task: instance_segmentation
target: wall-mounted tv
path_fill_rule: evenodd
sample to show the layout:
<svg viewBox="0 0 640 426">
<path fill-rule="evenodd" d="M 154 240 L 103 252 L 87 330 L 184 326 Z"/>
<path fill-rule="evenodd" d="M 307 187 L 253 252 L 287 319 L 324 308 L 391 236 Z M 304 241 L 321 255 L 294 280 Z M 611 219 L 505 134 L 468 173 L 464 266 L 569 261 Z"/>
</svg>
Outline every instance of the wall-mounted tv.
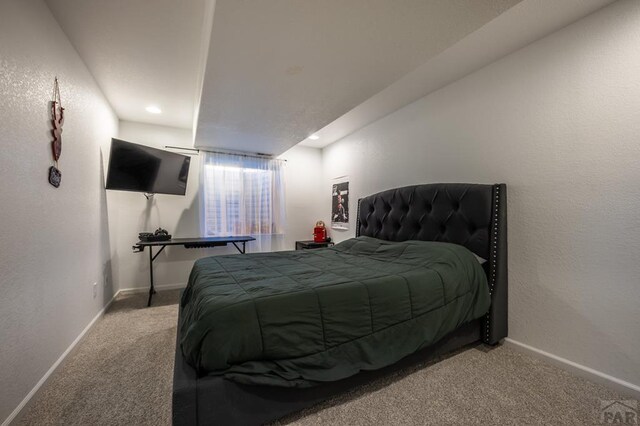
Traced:
<svg viewBox="0 0 640 426">
<path fill-rule="evenodd" d="M 164 194 L 185 195 L 190 162 L 190 157 L 113 138 L 112 142 L 107 176 L 106 189 L 139 192 L 157 194 Z"/>
</svg>

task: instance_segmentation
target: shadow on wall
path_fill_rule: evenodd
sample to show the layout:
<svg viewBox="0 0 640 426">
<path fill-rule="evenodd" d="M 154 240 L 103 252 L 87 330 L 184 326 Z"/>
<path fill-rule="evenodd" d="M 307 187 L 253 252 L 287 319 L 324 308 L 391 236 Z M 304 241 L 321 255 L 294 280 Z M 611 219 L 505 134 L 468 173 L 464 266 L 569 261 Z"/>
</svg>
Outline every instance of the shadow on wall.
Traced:
<svg viewBox="0 0 640 426">
<path fill-rule="evenodd" d="M 169 263 L 174 262 L 194 261 L 204 257 L 237 253 L 236 249 L 232 246 L 223 247 L 190 249 L 186 249 L 183 247 L 169 247 L 159 256 L 158 260 Z M 200 230 L 200 215 L 199 194 L 196 194 L 187 208 L 183 209 L 174 229 L 168 231 L 179 238 L 199 237 L 203 236 Z"/>
<path fill-rule="evenodd" d="M 152 210 L 155 210 L 156 214 L 158 218 L 158 223 L 162 223 L 162 220 L 160 216 L 160 209 L 158 208 L 155 196 L 153 196 L 146 201 L 145 209 L 141 213 L 138 220 L 138 229 L 145 230 L 150 229 L 149 227 L 151 220 Z M 152 232 L 155 230 L 151 230 L 148 232 Z"/>
<path fill-rule="evenodd" d="M 103 284 L 104 288 L 103 297 L 103 306 L 105 305 L 112 299 L 115 292 L 113 280 L 112 262 L 109 258 L 104 264 L 103 269 Z"/>
<path fill-rule="evenodd" d="M 200 194 L 196 193 L 191 202 L 188 208 L 183 210 L 177 223 L 174 231 L 176 236 L 183 237 L 202 237 L 200 227 L 200 205 L 199 200 Z"/>
<path fill-rule="evenodd" d="M 102 288 L 103 286 L 102 306 L 106 305 L 113 297 L 115 293 L 113 279 L 114 274 L 111 256 L 111 247 L 109 223 L 109 218 L 107 204 L 106 190 L 104 185 L 105 181 L 104 158 L 102 148 L 100 148 L 100 183 L 100 222 L 101 226 L 100 233 L 100 238 L 101 244 L 99 256 L 100 256 L 100 264 L 102 264 Z"/>
</svg>

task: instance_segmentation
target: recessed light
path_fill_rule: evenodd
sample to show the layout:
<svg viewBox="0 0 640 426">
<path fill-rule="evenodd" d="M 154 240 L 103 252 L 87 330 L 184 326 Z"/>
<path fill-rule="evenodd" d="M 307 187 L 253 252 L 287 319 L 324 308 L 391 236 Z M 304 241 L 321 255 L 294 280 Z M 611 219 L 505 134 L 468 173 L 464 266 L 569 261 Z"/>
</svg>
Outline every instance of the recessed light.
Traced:
<svg viewBox="0 0 640 426">
<path fill-rule="evenodd" d="M 155 106 L 148 106 L 145 108 L 147 112 L 154 114 L 158 114 L 162 113 L 162 111 L 159 107 Z"/>
<path fill-rule="evenodd" d="M 313 134 L 308 137 L 311 140 L 317 140 L 321 137 L 317 136 L 319 135 Z"/>
</svg>

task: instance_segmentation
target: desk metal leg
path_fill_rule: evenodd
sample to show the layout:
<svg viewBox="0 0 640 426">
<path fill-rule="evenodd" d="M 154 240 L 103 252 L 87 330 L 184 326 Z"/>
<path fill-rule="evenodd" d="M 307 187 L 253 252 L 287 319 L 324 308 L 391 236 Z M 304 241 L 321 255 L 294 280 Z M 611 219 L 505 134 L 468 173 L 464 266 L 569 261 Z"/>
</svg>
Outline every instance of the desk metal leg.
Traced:
<svg viewBox="0 0 640 426">
<path fill-rule="evenodd" d="M 246 250 L 246 242 L 242 242 L 242 249 L 235 243 L 237 242 L 232 242 L 232 243 L 237 250 L 242 254 L 245 254 Z"/>
<path fill-rule="evenodd" d="M 147 304 L 148 308 L 151 304 L 152 297 L 156 292 L 154 288 L 153 265 L 154 260 L 155 260 L 160 253 L 164 250 L 166 246 L 164 244 L 155 255 L 153 255 L 152 250 L 152 246 L 149 246 L 149 258 L 150 280 L 150 288 L 149 292 L 148 305 Z"/>
<path fill-rule="evenodd" d="M 150 288 L 149 293 L 148 302 L 147 306 L 149 307 L 151 304 L 152 296 L 155 292 L 154 286 L 153 267 L 153 259 L 152 248 L 153 247 L 149 246 L 149 260 L 150 282 Z"/>
</svg>

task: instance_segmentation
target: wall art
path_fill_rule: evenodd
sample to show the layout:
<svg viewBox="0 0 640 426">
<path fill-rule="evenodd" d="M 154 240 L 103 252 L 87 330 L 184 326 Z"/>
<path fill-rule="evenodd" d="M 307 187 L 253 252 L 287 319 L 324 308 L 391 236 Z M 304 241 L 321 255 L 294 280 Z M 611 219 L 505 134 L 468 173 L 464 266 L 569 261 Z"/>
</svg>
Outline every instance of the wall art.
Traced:
<svg viewBox="0 0 640 426">
<path fill-rule="evenodd" d="M 332 186 L 332 200 L 331 223 L 331 228 L 336 229 L 349 230 L 349 183 L 346 177 L 341 178 L 337 178 Z"/>
<path fill-rule="evenodd" d="M 60 158 L 62 150 L 62 127 L 64 123 L 64 107 L 63 109 L 57 76 L 54 81 L 53 99 L 50 104 L 51 108 L 52 138 L 53 136 L 52 147 L 52 152 L 55 164 L 49 168 L 49 183 L 58 189 L 61 183 L 61 173 L 58 167 L 58 162 Z"/>
</svg>

